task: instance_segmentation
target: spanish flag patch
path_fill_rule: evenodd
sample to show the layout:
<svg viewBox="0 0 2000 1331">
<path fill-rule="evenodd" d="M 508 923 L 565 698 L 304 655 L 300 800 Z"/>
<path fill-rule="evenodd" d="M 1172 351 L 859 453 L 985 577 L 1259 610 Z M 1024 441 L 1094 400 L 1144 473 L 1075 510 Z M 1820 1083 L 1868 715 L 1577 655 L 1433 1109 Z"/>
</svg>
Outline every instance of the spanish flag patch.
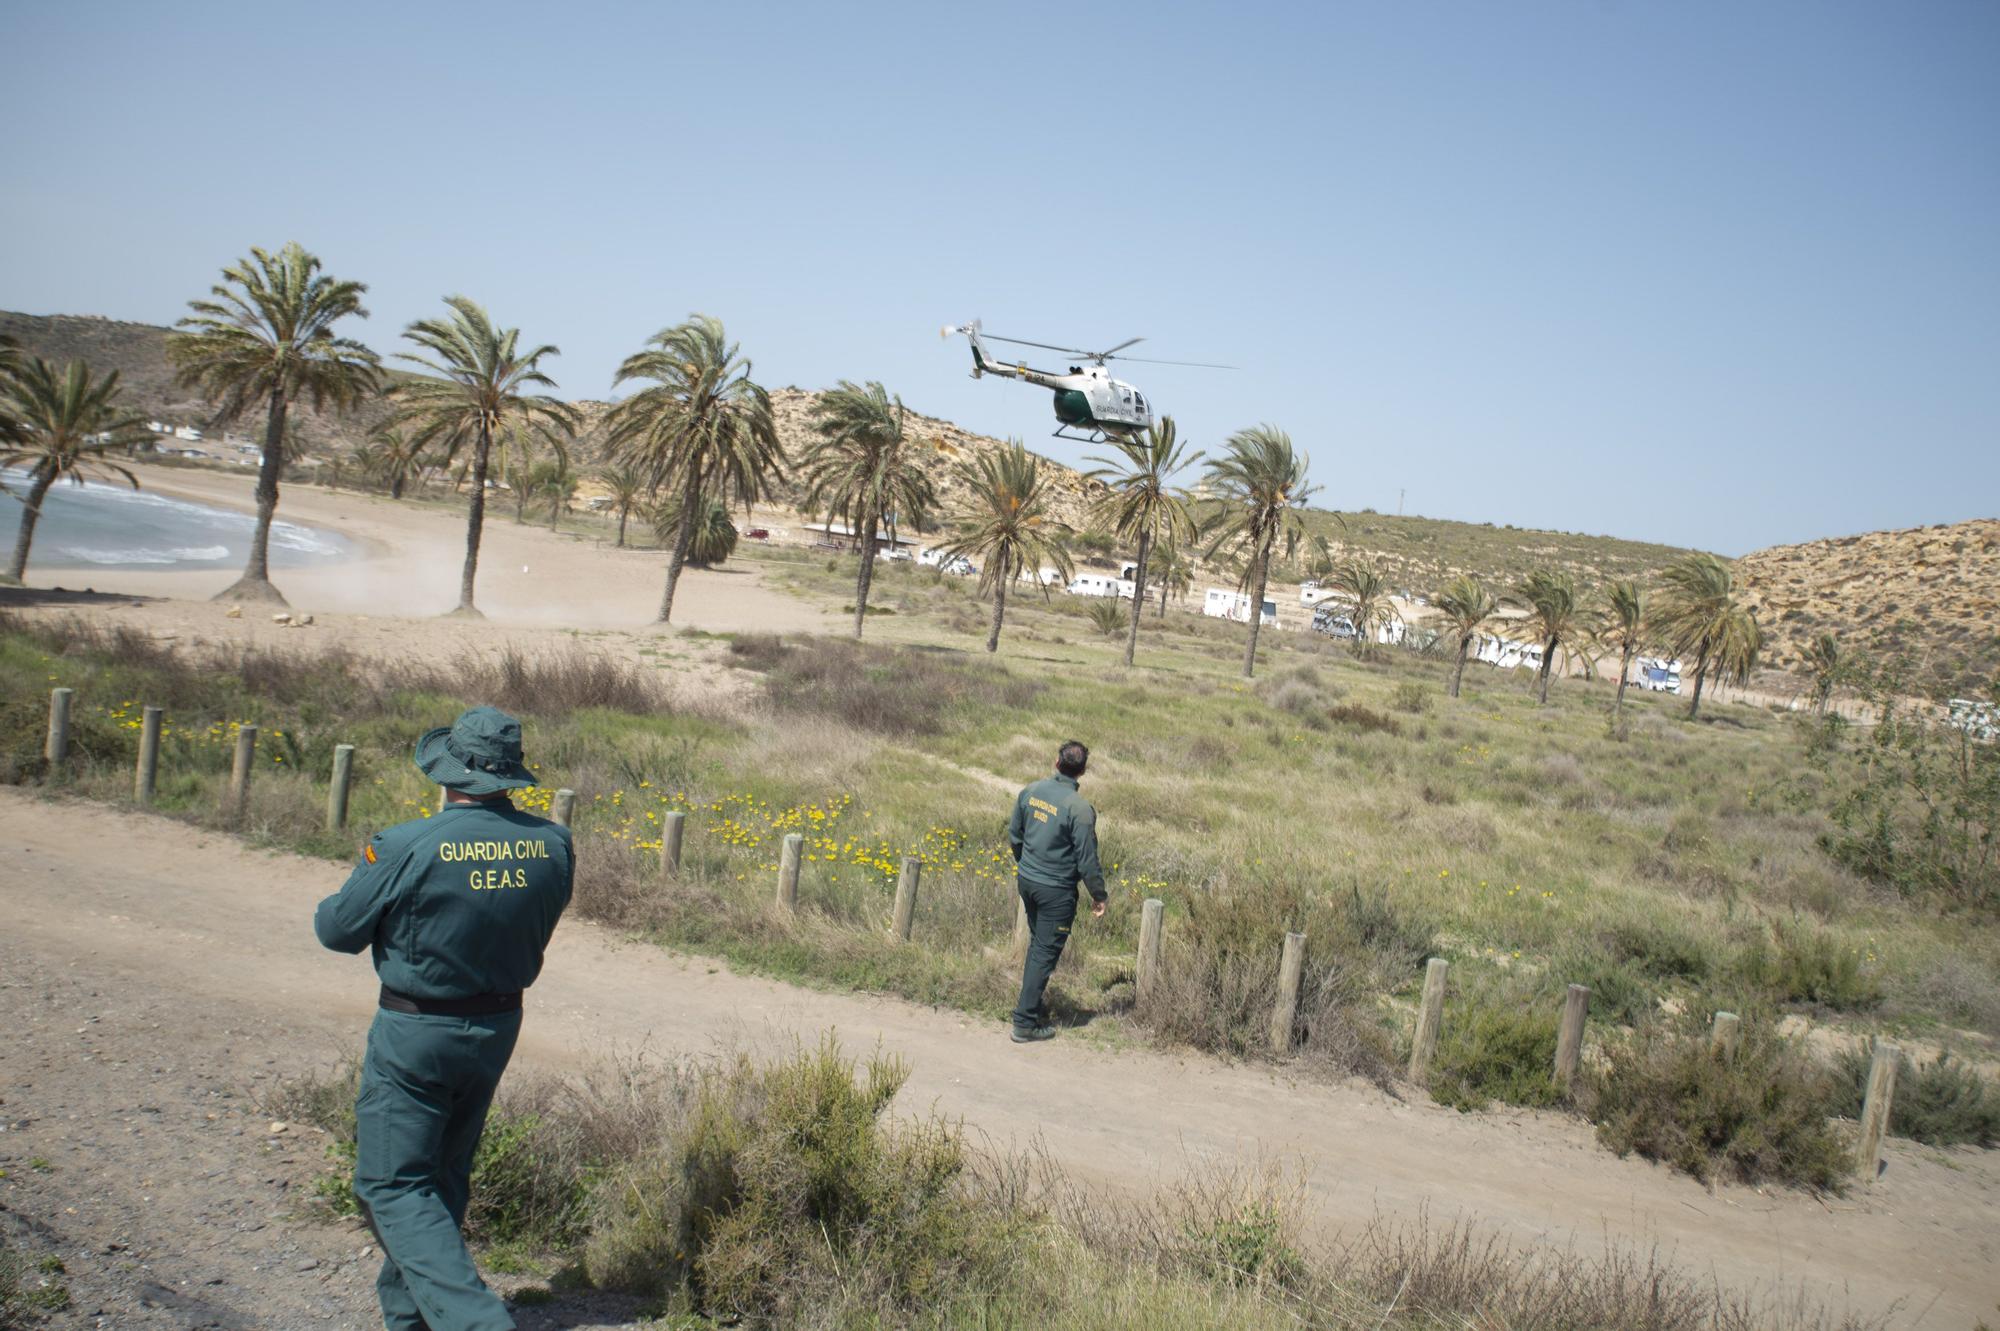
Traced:
<svg viewBox="0 0 2000 1331">
<path fill-rule="evenodd" d="M 367 863 L 373 866 L 377 861 L 377 856 L 371 843 L 364 847 L 364 855 Z"/>
</svg>

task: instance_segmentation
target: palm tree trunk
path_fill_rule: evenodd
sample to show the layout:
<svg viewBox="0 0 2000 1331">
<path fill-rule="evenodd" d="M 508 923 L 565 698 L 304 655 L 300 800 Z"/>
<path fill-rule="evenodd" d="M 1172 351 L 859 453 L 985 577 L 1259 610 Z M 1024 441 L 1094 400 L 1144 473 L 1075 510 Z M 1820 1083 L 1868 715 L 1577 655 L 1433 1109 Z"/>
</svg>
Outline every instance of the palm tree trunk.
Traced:
<svg viewBox="0 0 2000 1331">
<path fill-rule="evenodd" d="M 390 497 L 394 500 L 400 500 L 403 496 L 406 479 L 405 473 L 401 471 L 396 471 L 391 474 L 390 485 Z"/>
<path fill-rule="evenodd" d="M 1544 657 L 1540 667 L 1539 678 L 1539 694 L 1538 701 L 1540 705 L 1547 705 L 1549 683 L 1555 650 L 1559 640 L 1552 636 L 1544 643 Z"/>
<path fill-rule="evenodd" d="M 516 503 L 514 518 L 516 525 L 524 525 L 525 504 L 527 495 L 527 486 L 521 482 L 521 478 L 517 476 L 513 485 L 514 495 Z"/>
<path fill-rule="evenodd" d="M 990 632 L 986 647 L 989 653 L 996 653 L 1004 617 L 1004 610 L 1008 583 L 1011 573 L 1009 557 L 1004 553 L 1000 556 L 1001 565 L 996 583 L 995 606 Z"/>
<path fill-rule="evenodd" d="M 1633 654 L 1633 648 L 1628 644 L 1621 653 L 1620 675 L 1614 701 L 1614 715 L 1622 714 L 1622 704 L 1629 678 L 1629 669 Z"/>
<path fill-rule="evenodd" d="M 1695 673 L 1694 690 L 1688 715 L 1690 720 L 1697 719 L 1708 663 L 1708 653 L 1705 647 L 1698 656 Z"/>
<path fill-rule="evenodd" d="M 1448 692 L 1450 697 L 1455 698 L 1460 696 L 1462 678 L 1468 657 L 1473 634 L 1466 634 L 1461 636 L 1454 670 Z"/>
<path fill-rule="evenodd" d="M 858 641 L 862 636 L 868 597 L 872 584 L 872 575 L 874 559 L 873 539 L 876 520 L 873 514 L 865 512 L 860 515 L 864 544 L 861 553 L 856 585 L 854 635 Z"/>
<path fill-rule="evenodd" d="M 616 548 L 623 548 L 625 544 L 626 529 L 629 512 L 629 506 L 621 506 L 619 510 L 619 520 L 617 532 Z"/>
<path fill-rule="evenodd" d="M 691 483 L 686 486 L 679 516 L 674 546 L 669 559 L 665 589 L 657 622 L 664 624 L 669 622 L 677 584 L 691 543 L 697 499 L 696 486 Z"/>
<path fill-rule="evenodd" d="M 244 572 L 239 580 L 216 596 L 214 600 L 256 600 L 284 605 L 288 604 L 269 579 L 268 558 L 270 531 L 279 498 L 279 483 L 285 460 L 285 427 L 287 404 L 282 387 L 273 387 L 267 412 L 267 424 L 256 490 L 257 515 L 250 551 Z"/>
<path fill-rule="evenodd" d="M 1134 601 L 1124 661 L 1129 668 L 1134 662 L 1138 634 L 1145 598 L 1147 568 L 1151 538 L 1150 528 L 1142 528 L 1139 538 L 1135 572 L 1135 584 Z"/>
<path fill-rule="evenodd" d="M 557 530 L 560 517 L 566 503 L 566 497 L 559 491 L 552 491 L 550 499 L 550 528 L 552 532 Z"/>
<path fill-rule="evenodd" d="M 1268 581 L 1268 549 L 1259 551 L 1256 560 L 1253 595 L 1249 611 L 1249 631 L 1243 670 L 1244 679 L 1252 678 L 1254 674 L 1255 656 L 1261 625 L 1261 609 Z"/>
<path fill-rule="evenodd" d="M 10 583 L 19 584 L 24 580 L 27 562 L 35 528 L 40 517 L 43 500 L 56 479 L 56 472 L 53 466 L 44 463 L 37 465 L 31 487 L 22 514 L 7 578 Z"/>
<path fill-rule="evenodd" d="M 486 485 L 491 439 L 487 425 L 482 422 L 475 444 L 472 472 L 472 492 L 468 507 L 466 553 L 462 572 L 460 601 L 453 614 L 477 618 L 480 614 L 474 603 L 474 590 L 479 551 L 483 530 Z"/>
</svg>

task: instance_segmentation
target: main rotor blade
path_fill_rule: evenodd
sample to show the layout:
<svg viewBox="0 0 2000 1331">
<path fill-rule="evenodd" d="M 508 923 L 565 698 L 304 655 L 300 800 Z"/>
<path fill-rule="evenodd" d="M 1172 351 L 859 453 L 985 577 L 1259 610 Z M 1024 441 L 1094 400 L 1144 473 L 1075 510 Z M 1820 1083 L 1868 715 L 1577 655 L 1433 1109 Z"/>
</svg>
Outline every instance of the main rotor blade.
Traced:
<svg viewBox="0 0 2000 1331">
<path fill-rule="evenodd" d="M 1110 348 L 1100 353 L 1096 353 L 1098 358 L 1109 358 L 1115 353 L 1125 348 L 1136 344 L 1145 340 L 1144 337 L 1133 337 Z"/>
<path fill-rule="evenodd" d="M 1032 341 L 1002 337 L 997 335 L 983 334 L 985 340 L 998 341 L 1056 351 L 1090 358 L 1091 353 L 1076 348 L 1059 346 Z"/>
<path fill-rule="evenodd" d="M 1125 363 L 1142 363 L 1225 370 L 1234 370 L 1240 367 L 1219 364 L 1118 356 L 1114 358 Z"/>
</svg>

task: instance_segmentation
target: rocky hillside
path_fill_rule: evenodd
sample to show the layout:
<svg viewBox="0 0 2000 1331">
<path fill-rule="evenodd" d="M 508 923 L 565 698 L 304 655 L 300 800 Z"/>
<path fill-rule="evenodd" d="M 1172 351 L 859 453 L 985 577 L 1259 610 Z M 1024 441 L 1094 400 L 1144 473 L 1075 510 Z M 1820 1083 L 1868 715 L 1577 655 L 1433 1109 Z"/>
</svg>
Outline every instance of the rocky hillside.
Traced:
<svg viewBox="0 0 2000 1331">
<path fill-rule="evenodd" d="M 119 321 L 97 316 L 34 316 L 0 310 L 0 332 L 15 337 L 28 353 L 56 363 L 81 358 L 98 371 L 117 370 L 121 376 L 122 401 L 139 414 L 171 424 L 205 428 L 212 410 L 199 396 L 177 386 L 164 348 L 167 329 L 147 324 Z M 288 413 L 288 422 L 302 453 L 323 455 L 353 446 L 386 414 L 381 404 L 371 404 L 351 417 L 323 416 L 304 406 Z M 261 443 L 265 419 L 260 411 L 229 426 L 231 432 Z"/>
<path fill-rule="evenodd" d="M 1972 690 L 2000 673 L 2000 519 L 1983 519 L 1957 524 L 1872 533 L 1770 548 L 1742 557 L 1735 568 L 1771 644 L 1769 663 L 1782 669 L 1796 666 L 1805 647 L 1821 632 L 1834 632 L 1848 650 L 1877 655 L 1906 651 L 1945 673 L 1954 690 Z"/>
</svg>

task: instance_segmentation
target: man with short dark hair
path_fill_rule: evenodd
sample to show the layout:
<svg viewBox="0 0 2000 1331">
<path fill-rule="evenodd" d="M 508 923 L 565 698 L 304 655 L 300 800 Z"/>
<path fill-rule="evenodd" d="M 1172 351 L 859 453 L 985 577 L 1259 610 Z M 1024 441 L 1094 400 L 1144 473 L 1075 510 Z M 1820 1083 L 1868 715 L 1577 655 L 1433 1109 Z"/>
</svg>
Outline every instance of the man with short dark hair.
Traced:
<svg viewBox="0 0 2000 1331">
<path fill-rule="evenodd" d="M 1059 748 L 1055 775 L 1027 786 L 1017 798 L 1010 822 L 1009 841 L 1017 866 L 1017 883 L 1030 931 L 1021 991 L 1013 1017 L 1013 1042 L 1026 1043 L 1049 1039 L 1056 1033 L 1048 1020 L 1045 989 L 1068 940 L 1077 909 L 1077 886 L 1080 881 L 1093 898 L 1092 916 L 1103 917 L 1108 897 L 1098 856 L 1095 809 L 1079 795 L 1079 781 L 1088 766 L 1089 750 L 1080 741 L 1069 740 Z"/>
<path fill-rule="evenodd" d="M 502 1301 L 483 1284 L 462 1239 L 471 1168 L 491 1101 L 520 1031 L 523 990 L 537 979 L 550 937 L 571 896 L 575 858 L 569 829 L 512 807 L 506 792 L 538 784 L 523 760 L 519 723 L 495 708 L 476 707 L 418 740 L 414 762 L 447 793 L 439 813 L 391 827 L 372 838 L 342 890 L 319 904 L 313 924 L 323 946 L 350 953 L 370 948 L 380 983 L 379 1010 L 370 1029 L 356 1110 L 355 1195 L 385 1254 L 376 1288 L 388 1331 L 511 1331 L 515 1324 Z"/>
</svg>

